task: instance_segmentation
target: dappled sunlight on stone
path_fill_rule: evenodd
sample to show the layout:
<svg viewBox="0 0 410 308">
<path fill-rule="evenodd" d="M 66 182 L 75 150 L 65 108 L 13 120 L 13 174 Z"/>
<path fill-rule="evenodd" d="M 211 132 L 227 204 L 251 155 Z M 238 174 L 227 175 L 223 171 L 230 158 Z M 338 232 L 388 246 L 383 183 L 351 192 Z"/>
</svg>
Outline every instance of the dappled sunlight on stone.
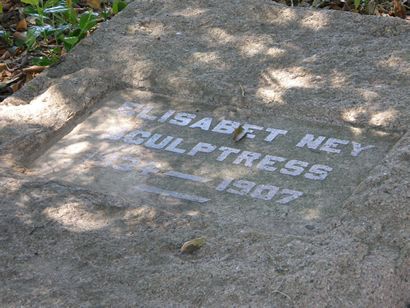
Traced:
<svg viewBox="0 0 410 308">
<path fill-rule="evenodd" d="M 34 123 L 38 121 L 44 117 L 49 117 L 48 113 L 43 112 L 49 108 L 49 102 L 47 103 L 51 96 L 56 95 L 54 99 L 59 99 L 61 96 L 61 94 L 53 93 L 56 91 L 51 91 L 52 93 L 48 91 L 34 99 L 28 104 L 13 106 L 0 106 L 0 115 L 7 115 L 12 118 L 19 119 L 25 119 L 25 123 Z M 53 116 L 58 116 L 57 113 Z M 55 112 L 60 111 L 59 109 Z"/>
<path fill-rule="evenodd" d="M 336 70 L 333 70 L 333 71 L 328 78 L 333 88 L 338 89 L 336 88 L 341 88 L 345 87 L 348 82 L 347 77 L 342 73 Z"/>
<path fill-rule="evenodd" d="M 265 11 L 266 16 L 265 17 L 271 21 L 274 25 L 286 25 L 297 20 L 298 16 L 296 11 L 295 13 L 295 10 L 288 8 L 283 8 L 283 10 L 280 16 L 280 18 L 278 18 L 278 16 L 274 14 L 276 12 L 270 12 L 269 9 L 266 13 Z"/>
<path fill-rule="evenodd" d="M 363 134 L 363 129 L 355 127 L 349 127 L 350 130 L 354 136 L 359 136 Z"/>
<path fill-rule="evenodd" d="M 170 14 L 172 16 L 177 16 L 192 17 L 196 17 L 206 13 L 208 11 L 207 9 L 197 8 L 187 8 L 187 9 L 175 11 Z"/>
<path fill-rule="evenodd" d="M 367 108 L 361 107 L 357 108 L 353 108 L 345 110 L 342 114 L 342 118 L 347 122 L 354 123 L 366 123 L 369 125 L 376 127 L 383 126 L 387 126 L 395 120 L 398 115 L 398 111 L 393 108 L 388 108 L 390 109 L 384 111 L 376 110 L 370 107 Z"/>
<path fill-rule="evenodd" d="M 352 109 L 348 109 L 343 112 L 342 115 L 343 120 L 347 121 L 348 122 L 355 123 L 358 118 L 359 117 L 367 111 L 363 108 L 350 108 Z"/>
<path fill-rule="evenodd" d="M 301 21 L 301 25 L 306 28 L 316 31 L 320 30 L 325 27 L 329 25 L 329 17 L 321 12 L 312 12 L 309 16 L 302 19 Z"/>
<path fill-rule="evenodd" d="M 395 71 L 398 73 L 406 74 L 409 75 L 410 73 L 410 65 L 409 63 L 410 57 L 407 52 L 407 56 L 406 54 L 399 55 L 395 54 L 392 55 L 387 59 L 380 60 L 377 64 L 380 68 L 387 68 Z"/>
<path fill-rule="evenodd" d="M 191 59 L 193 67 L 194 66 L 198 66 L 205 65 L 222 71 L 230 68 L 230 65 L 225 62 L 222 57 L 221 58 L 217 52 L 196 52 L 191 55 L 192 61 Z"/>
<path fill-rule="evenodd" d="M 202 215 L 202 213 L 198 211 L 188 211 L 187 210 L 186 215 L 191 216 L 197 216 Z"/>
<path fill-rule="evenodd" d="M 157 211 L 156 209 L 152 207 L 144 206 L 145 207 L 141 207 L 133 209 L 127 209 L 124 215 L 124 219 L 129 220 L 133 222 L 140 222 L 138 221 L 150 222 L 154 221 L 157 215 Z"/>
<path fill-rule="evenodd" d="M 286 105 L 286 101 L 282 99 L 282 95 L 283 94 L 278 91 L 274 90 L 269 87 L 259 87 L 256 93 L 256 96 L 264 100 L 269 102 L 269 104 L 276 105 Z"/>
<path fill-rule="evenodd" d="M 369 150 L 375 148 L 372 143 L 380 144 L 380 148 L 372 154 L 378 156 L 390 146 L 367 133 L 360 134 L 346 129 L 342 131 L 335 127 L 324 128 L 311 122 L 308 134 L 306 124 L 296 125 L 288 119 L 277 117 L 273 120 L 261 114 L 243 114 L 226 107 L 213 108 L 197 103 L 195 109 L 190 102 L 179 101 L 159 95 L 147 96 L 145 92 L 130 89 L 110 94 L 99 109 L 34 163 L 38 174 L 44 174 L 50 167 L 49 177 L 61 179 L 127 200 L 147 200 L 152 198 L 171 207 L 184 207 L 184 201 L 201 206 L 220 203 L 235 204 L 245 198 L 250 204 L 243 210 L 263 209 L 270 212 L 270 207 L 295 220 L 338 212 L 339 195 L 344 196 L 351 191 L 351 185 L 343 185 L 345 177 L 338 177 L 337 173 L 350 174 L 373 166 Z M 271 78 L 279 89 L 292 86 L 308 86 L 310 75 L 304 71 L 293 68 L 289 77 L 281 69 L 274 72 L 278 79 Z M 236 142 L 232 139 L 233 129 L 242 124 L 248 131 L 242 141 Z M 320 204 L 316 212 L 306 214 L 303 209 L 316 206 Z M 325 187 L 331 195 L 322 193 Z M 341 186 L 337 193 L 332 189 Z M 356 168 L 347 168 L 353 164 Z"/>
<path fill-rule="evenodd" d="M 232 43 L 237 41 L 237 37 L 234 35 L 229 34 L 225 29 L 221 28 L 212 28 L 208 30 L 208 37 L 209 41 L 215 44 L 220 45 L 228 43 Z"/>
<path fill-rule="evenodd" d="M 274 104 L 281 104 L 283 105 L 288 104 L 284 98 L 285 93 L 290 90 L 295 88 L 308 89 L 318 88 L 323 81 L 320 76 L 314 76 L 304 69 L 300 67 L 293 67 L 285 70 L 268 68 L 261 74 L 258 88 L 256 94 L 257 97 Z"/>
<path fill-rule="evenodd" d="M 311 208 L 304 211 L 304 218 L 307 220 L 316 220 L 320 218 L 321 218 L 320 209 L 316 208 Z"/>
<path fill-rule="evenodd" d="M 93 213 L 86 209 L 82 204 L 74 202 L 75 203 L 68 203 L 58 207 L 47 208 L 43 210 L 44 215 L 50 219 L 60 224 L 71 231 L 76 232 L 81 232 L 101 229 L 110 225 L 111 220 L 116 219 L 113 217 L 108 217 L 100 213 Z"/>
<path fill-rule="evenodd" d="M 366 102 L 370 102 L 376 100 L 378 97 L 379 99 L 379 94 L 375 91 L 374 91 L 367 89 L 358 89 L 359 94 L 361 95 Z"/>
<path fill-rule="evenodd" d="M 79 142 L 68 145 L 65 149 L 65 153 L 71 156 L 72 155 L 79 154 L 89 149 L 90 147 L 90 143 L 86 141 L 82 141 L 84 142 Z M 55 153 L 58 154 L 58 152 Z"/>
<path fill-rule="evenodd" d="M 251 37 L 245 35 L 239 40 L 241 43 L 238 49 L 240 54 L 245 58 L 251 58 L 259 55 L 263 57 L 269 56 L 275 58 L 282 56 L 286 53 L 286 50 L 277 46 L 273 47 L 271 46 L 275 43 L 272 39 L 264 37 L 259 39 Z"/>
<path fill-rule="evenodd" d="M 6 189 L 11 193 L 14 193 L 19 191 L 22 187 L 23 183 L 15 179 L 4 177 L 0 177 L 0 186 Z M 5 174 L 1 174 L 4 176 L 5 176 Z M 21 200 L 24 201 L 26 200 Z"/>
<path fill-rule="evenodd" d="M 266 51 L 266 48 L 265 43 L 245 40 L 240 48 L 241 54 L 246 57 L 251 57 L 262 53 Z"/>
<path fill-rule="evenodd" d="M 270 48 L 265 49 L 263 54 L 269 56 L 273 58 L 276 58 L 280 56 L 284 56 L 286 54 L 286 50 L 282 48 L 272 47 L 268 47 Z"/>
<path fill-rule="evenodd" d="M 0 106 L 0 134 L 0 154 L 15 155 L 26 166 L 21 172 L 9 173 L 15 179 L 6 182 L 0 174 L 0 271 L 5 278 L 0 295 L 5 306 L 23 306 L 30 302 L 45 306 L 244 306 L 309 307 L 319 305 L 334 307 L 346 305 L 364 307 L 380 304 L 389 307 L 405 307 L 407 279 L 406 230 L 407 171 L 409 135 L 401 137 L 409 122 L 407 67 L 408 33 L 405 21 L 299 8 L 289 8 L 271 1 L 174 1 L 131 1 L 126 9 L 85 38 L 59 64 L 49 68 L 21 89 L 27 106 Z M 182 244 L 203 235 L 207 242 L 191 255 L 179 252 Z"/>
<path fill-rule="evenodd" d="M 282 69 L 267 69 L 266 72 L 275 79 L 280 87 L 284 89 L 295 88 L 315 88 L 319 86 L 317 80 L 315 83 L 312 76 L 309 72 L 304 69 L 300 67 L 295 67 L 284 70 Z"/>
<path fill-rule="evenodd" d="M 389 110 L 378 112 L 374 112 L 371 116 L 369 124 L 377 126 L 382 126 L 388 123 L 393 121 L 396 117 L 398 115 L 398 111 L 392 108 L 389 108 Z"/>
</svg>

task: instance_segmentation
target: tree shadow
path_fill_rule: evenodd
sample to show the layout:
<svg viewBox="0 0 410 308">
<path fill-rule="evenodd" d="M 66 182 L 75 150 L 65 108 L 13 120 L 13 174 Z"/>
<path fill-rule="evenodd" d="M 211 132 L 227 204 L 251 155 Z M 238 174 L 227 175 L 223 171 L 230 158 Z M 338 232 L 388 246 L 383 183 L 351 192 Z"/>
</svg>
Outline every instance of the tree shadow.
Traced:
<svg viewBox="0 0 410 308">
<path fill-rule="evenodd" d="M 128 88 L 141 90 L 156 93 L 179 100 L 243 109 L 250 109 L 292 117 L 319 122 L 403 132 L 409 123 L 407 100 L 409 85 L 408 33 L 406 22 L 368 17 L 369 23 L 364 25 L 360 16 L 352 16 L 349 24 L 342 12 L 313 12 L 300 9 L 288 9 L 268 2 L 248 3 L 236 1 L 234 5 L 221 1 L 167 2 L 133 2 L 129 8 L 82 43 L 59 66 L 52 68 L 30 83 L 18 94 L 0 105 L 1 134 L 0 152 L 18 162 L 30 162 L 70 131 L 90 114 L 103 107 L 100 102 L 109 92 Z M 121 294 L 128 293 L 129 305 L 137 304 L 141 299 L 152 300 L 153 293 L 161 304 L 172 298 L 177 303 L 192 303 L 191 295 L 197 303 L 213 303 L 208 299 L 226 284 L 251 287 L 251 282 L 235 282 L 217 271 L 216 260 L 225 259 L 231 278 L 237 262 L 254 258 L 261 268 L 267 268 L 266 273 L 246 271 L 256 281 L 266 284 L 263 289 L 269 294 L 254 295 L 265 303 L 289 305 L 288 298 L 278 298 L 274 291 L 284 278 L 278 268 L 290 267 L 290 278 L 304 263 L 305 255 L 297 255 L 291 265 L 280 259 L 280 252 L 271 252 L 269 247 L 279 247 L 296 254 L 298 247 L 320 253 L 319 241 L 333 235 L 332 219 L 326 220 L 313 232 L 305 230 L 299 234 L 265 234 L 273 215 L 280 216 L 275 222 L 280 226 L 286 224 L 286 211 L 273 212 L 259 221 L 251 220 L 252 208 L 244 210 L 206 208 L 162 197 L 130 199 L 85 189 L 72 183 L 34 179 L 31 183 L 18 179 L 15 188 L 5 186 L 1 201 L 7 229 L 2 239 L 9 253 L 2 261 L 8 288 L 15 290 L 24 284 L 22 303 L 32 297 L 44 304 L 75 304 L 81 301 L 97 305 L 106 292 Z M 205 232 L 214 242 L 192 257 L 181 256 L 177 249 L 182 242 Z M 184 293 L 190 286 L 189 276 L 197 275 L 195 265 L 198 260 L 205 262 L 215 277 L 209 278 L 204 267 L 198 276 L 206 280 L 203 293 L 199 288 Z M 300 299 L 307 289 L 320 297 L 321 292 L 294 283 L 302 289 L 290 289 L 293 298 Z M 243 299 L 232 290 L 226 290 L 226 302 L 244 304 Z M 4 303 L 13 303 L 18 293 L 5 290 Z M 399 289 L 390 291 L 398 301 L 406 299 Z M 356 290 L 349 290 L 344 297 L 361 298 Z M 261 254 L 247 256 L 250 248 L 261 248 Z M 160 278 L 161 274 L 169 279 L 170 289 Z M 351 272 L 359 273 L 360 266 L 352 266 Z M 341 305 L 335 298 L 326 300 L 335 305 Z M 304 222 L 287 228 L 304 228 Z M 90 171 L 90 182 L 99 180 Z M 182 297 L 178 300 L 171 294 L 172 290 Z M 339 249 L 346 248 L 350 242 L 346 240 Z M 76 166 L 66 165 L 67 173 Z M 23 278 L 19 277 L 21 270 L 27 271 Z M 272 259 L 260 260 L 271 253 Z M 113 296 L 106 304 L 116 303 Z M 397 45 L 396 51 L 390 51 L 393 44 Z M 359 252 L 349 250 L 354 257 Z M 158 270 L 159 263 L 167 266 Z M 294 248 L 286 247 L 291 242 Z M 107 288 L 107 281 L 113 288 Z"/>
</svg>

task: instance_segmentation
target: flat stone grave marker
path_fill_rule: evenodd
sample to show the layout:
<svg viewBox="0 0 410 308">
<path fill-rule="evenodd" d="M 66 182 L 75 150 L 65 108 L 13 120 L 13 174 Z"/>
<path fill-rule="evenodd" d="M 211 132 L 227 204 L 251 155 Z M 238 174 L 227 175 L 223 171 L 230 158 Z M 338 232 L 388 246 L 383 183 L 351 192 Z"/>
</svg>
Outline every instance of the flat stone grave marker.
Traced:
<svg viewBox="0 0 410 308">
<path fill-rule="evenodd" d="M 101 103 L 101 107 L 36 161 L 35 167 L 41 175 L 91 187 L 96 190 L 131 199 L 138 198 L 149 198 L 155 195 L 169 199 L 206 205 L 210 203 L 226 206 L 239 203 L 241 207 L 265 207 L 274 211 L 285 211 L 290 219 L 297 219 L 309 216 L 316 218 L 336 213 L 343 201 L 380 160 L 398 139 L 400 135 L 373 130 L 328 125 L 251 112 L 234 111 L 198 103 L 192 104 L 157 95 L 148 96 L 138 91 L 123 91 L 112 94 Z M 236 142 L 232 139 L 235 129 L 241 126 L 246 134 L 242 139 Z"/>
<path fill-rule="evenodd" d="M 60 64 L 49 68 L 0 105 L 0 169 L 5 166 L 0 175 L 0 296 L 3 306 L 94 306 L 161 306 L 341 307 L 405 307 L 410 301 L 409 194 L 410 190 L 409 77 L 409 24 L 401 20 L 326 10 L 294 9 L 267 1 L 157 1 L 135 1 L 75 47 Z M 205 244 L 191 255 L 179 251 L 185 241 L 204 236 Z M 232 135 L 239 126 L 247 134 L 235 143 Z"/>
</svg>

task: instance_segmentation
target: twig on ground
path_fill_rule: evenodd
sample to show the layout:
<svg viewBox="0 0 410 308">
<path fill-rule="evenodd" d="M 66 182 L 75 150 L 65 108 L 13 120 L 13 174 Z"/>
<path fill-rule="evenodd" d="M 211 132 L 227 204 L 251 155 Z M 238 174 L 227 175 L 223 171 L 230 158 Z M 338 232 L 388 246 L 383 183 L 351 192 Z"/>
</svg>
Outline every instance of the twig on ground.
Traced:
<svg viewBox="0 0 410 308">
<path fill-rule="evenodd" d="M 242 85 L 240 84 L 239 84 L 241 91 L 242 98 L 243 97 L 245 97 L 245 91 Z"/>
<path fill-rule="evenodd" d="M 278 290 L 274 290 L 273 293 L 277 293 L 282 295 L 286 297 L 288 299 L 293 303 L 293 301 L 291 297 L 287 294 Z"/>
</svg>

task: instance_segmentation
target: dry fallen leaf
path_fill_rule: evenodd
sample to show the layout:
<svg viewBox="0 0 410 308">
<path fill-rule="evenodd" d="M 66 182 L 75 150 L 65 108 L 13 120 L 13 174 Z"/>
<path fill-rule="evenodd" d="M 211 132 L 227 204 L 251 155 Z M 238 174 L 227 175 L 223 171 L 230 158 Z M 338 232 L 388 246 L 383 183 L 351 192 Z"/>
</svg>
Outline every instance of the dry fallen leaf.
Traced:
<svg viewBox="0 0 410 308">
<path fill-rule="evenodd" d="M 23 72 L 28 73 L 37 73 L 42 72 L 45 68 L 46 70 L 47 66 L 29 66 L 31 67 L 22 68 Z"/>
<path fill-rule="evenodd" d="M 11 53 L 9 51 L 5 51 L 7 52 L 4 52 L 0 59 L 4 60 L 10 58 L 11 57 Z"/>
<path fill-rule="evenodd" d="M 4 69 L 2 73 L 2 77 L 11 77 L 13 74 L 14 73 L 8 70 L 7 70 L 7 66 L 5 71 Z"/>
<path fill-rule="evenodd" d="M 247 133 L 243 128 L 241 125 L 239 127 L 235 129 L 233 133 L 233 137 L 232 137 L 235 142 L 238 142 L 245 137 Z"/>
<path fill-rule="evenodd" d="M 395 16 L 405 19 L 407 14 L 406 15 L 406 10 L 404 6 L 402 4 L 400 0 L 393 0 L 394 12 Z"/>
<path fill-rule="evenodd" d="M 28 72 L 27 74 L 26 72 L 26 77 L 25 81 L 27 82 L 33 79 L 35 79 L 33 78 L 37 75 L 36 73 L 32 73 Z"/>
<path fill-rule="evenodd" d="M 100 0 L 87 0 L 87 5 L 94 9 L 99 9 L 101 8 L 101 4 Z"/>
<path fill-rule="evenodd" d="M 186 253 L 190 254 L 201 248 L 204 244 L 205 242 L 205 238 L 201 237 L 200 238 L 196 238 L 188 241 L 183 244 L 180 251 L 183 253 Z"/>
<path fill-rule="evenodd" d="M 24 82 L 25 81 L 21 80 L 15 83 L 10 86 L 14 94 L 16 92 L 23 86 Z"/>
<path fill-rule="evenodd" d="M 28 26 L 26 21 L 24 18 L 22 19 L 17 23 L 16 28 L 17 31 L 23 31 L 27 30 L 27 26 Z"/>
</svg>

